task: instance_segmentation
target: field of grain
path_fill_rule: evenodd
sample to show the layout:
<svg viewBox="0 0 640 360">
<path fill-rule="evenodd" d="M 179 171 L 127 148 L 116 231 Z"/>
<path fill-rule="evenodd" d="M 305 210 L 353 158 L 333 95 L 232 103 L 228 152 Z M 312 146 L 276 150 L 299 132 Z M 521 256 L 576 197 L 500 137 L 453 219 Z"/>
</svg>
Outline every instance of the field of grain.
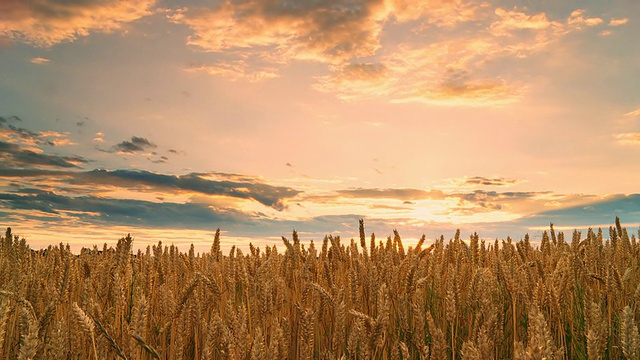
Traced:
<svg viewBox="0 0 640 360">
<path fill-rule="evenodd" d="M 404 248 L 399 233 L 382 241 L 367 235 L 361 221 L 359 239 L 343 243 L 339 237 L 326 236 L 322 243 L 302 245 L 296 233 L 279 247 L 253 248 L 246 255 L 236 248 L 223 255 L 218 231 L 208 254 L 181 253 L 174 247 L 161 244 L 134 253 L 130 236 L 119 240 L 116 247 L 86 250 L 77 256 L 62 244 L 35 251 L 8 229 L 0 245 L 0 359 L 431 359 L 640 359 L 638 325 L 640 318 L 640 245 L 635 235 L 629 235 L 617 219 L 606 236 L 600 231 L 574 232 L 570 240 L 550 228 L 536 247 L 527 239 L 484 242 L 477 234 L 463 240 L 458 233 L 448 242 L 442 237 L 426 248 L 423 238 L 415 248 Z"/>
</svg>

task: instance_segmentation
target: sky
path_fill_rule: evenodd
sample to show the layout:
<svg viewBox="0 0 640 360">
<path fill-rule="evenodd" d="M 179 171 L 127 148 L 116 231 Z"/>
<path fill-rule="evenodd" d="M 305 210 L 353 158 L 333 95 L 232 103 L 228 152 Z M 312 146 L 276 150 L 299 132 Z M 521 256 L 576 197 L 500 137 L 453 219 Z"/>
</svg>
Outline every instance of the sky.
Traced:
<svg viewBox="0 0 640 360">
<path fill-rule="evenodd" d="M 327 233 L 347 240 L 358 236 L 358 219 L 364 219 L 367 233 L 384 240 L 396 228 L 408 244 L 421 236 L 451 238 L 458 228 L 465 239 L 475 232 L 485 239 L 523 238 L 527 234 L 538 240 L 550 223 L 570 237 L 571 231 L 611 226 L 617 215 L 633 234 L 640 225 L 640 40 L 640 2 L 633 0 L 532 1 L 414 0 L 1 0 L 0 5 L 0 225 L 27 239 L 33 249 L 69 242 L 73 249 L 113 242 L 130 232 L 139 248 L 159 242 L 208 250 L 216 228 L 221 228 L 223 248 L 277 245 L 295 229 L 303 241 L 320 242 Z"/>
</svg>

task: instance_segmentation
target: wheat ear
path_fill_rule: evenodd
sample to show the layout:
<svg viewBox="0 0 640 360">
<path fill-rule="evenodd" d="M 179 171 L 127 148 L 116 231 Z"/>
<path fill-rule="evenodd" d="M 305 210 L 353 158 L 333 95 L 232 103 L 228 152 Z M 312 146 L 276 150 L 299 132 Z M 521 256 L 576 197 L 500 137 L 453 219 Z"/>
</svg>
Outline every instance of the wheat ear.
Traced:
<svg viewBox="0 0 640 360">
<path fill-rule="evenodd" d="M 91 337 L 95 360 L 98 360 L 97 350 L 96 345 L 94 331 L 94 325 L 91 319 L 79 306 L 75 301 L 72 305 L 73 314 L 74 313 L 79 324 L 85 332 L 89 333 Z"/>
</svg>

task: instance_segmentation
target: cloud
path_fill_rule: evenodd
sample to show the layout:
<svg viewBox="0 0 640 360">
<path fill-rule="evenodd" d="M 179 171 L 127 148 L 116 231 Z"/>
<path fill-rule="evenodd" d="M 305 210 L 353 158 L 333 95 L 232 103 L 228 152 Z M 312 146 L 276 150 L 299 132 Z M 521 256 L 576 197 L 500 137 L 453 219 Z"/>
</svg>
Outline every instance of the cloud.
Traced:
<svg viewBox="0 0 640 360">
<path fill-rule="evenodd" d="M 13 140 L 17 141 L 26 142 L 31 145 L 42 142 L 38 133 L 14 126 L 10 122 L 22 121 L 17 117 L 12 117 L 6 118 L 0 117 L 0 135 L 3 139 L 8 140 Z"/>
<path fill-rule="evenodd" d="M 526 93 L 528 86 L 518 77 L 505 70 L 498 72 L 489 72 L 489 65 L 503 59 L 523 59 L 546 50 L 552 44 L 570 33 L 601 24 L 601 19 L 586 17 L 583 10 L 574 11 L 568 19 L 550 19 L 546 13 L 531 14 L 521 11 L 498 8 L 492 11 L 488 6 L 474 8 L 473 15 L 464 21 L 476 20 L 486 24 L 471 31 L 462 30 L 445 39 L 437 38 L 431 42 L 417 42 L 410 40 L 392 47 L 383 48 L 372 58 L 376 61 L 359 62 L 355 58 L 346 64 L 330 67 L 331 74 L 318 77 L 314 87 L 322 92 L 335 94 L 340 99 L 351 101 L 376 97 L 385 98 L 397 103 L 416 102 L 440 105 L 469 106 L 501 106 L 519 101 Z M 414 37 L 430 39 L 431 28 L 423 26 L 416 30 Z M 428 12 L 423 16 L 430 17 Z"/>
<path fill-rule="evenodd" d="M 31 166 L 40 166 L 64 168 L 80 168 L 80 165 L 88 163 L 88 160 L 80 156 L 68 156 L 50 155 L 36 152 L 31 150 L 23 149 L 21 146 L 3 141 L 0 141 L 0 163 L 4 166 L 20 167 Z"/>
<path fill-rule="evenodd" d="M 153 143 L 151 143 L 148 139 L 141 137 L 133 136 L 130 141 L 128 140 L 123 141 L 120 143 L 113 146 L 112 149 L 113 152 L 131 154 L 138 152 L 142 152 L 158 147 Z"/>
<path fill-rule="evenodd" d="M 276 77 L 280 67 L 294 60 L 303 60 L 341 66 L 354 60 L 374 56 L 382 49 L 381 34 L 386 24 L 411 22 L 419 19 L 429 26 L 450 27 L 477 19 L 476 11 L 481 7 L 474 1 L 446 0 L 413 2 L 404 0 L 383 1 L 379 0 L 299 1 L 276 0 L 272 1 L 248 0 L 240 2 L 226 1 L 217 6 L 180 9 L 169 16 L 171 21 L 188 26 L 193 31 L 187 42 L 191 45 L 220 57 L 232 54 L 232 58 L 224 58 L 211 65 L 190 66 L 189 70 L 224 76 L 234 80 L 243 79 L 254 81 Z"/>
<path fill-rule="evenodd" d="M 620 18 L 618 19 L 611 19 L 609 23 L 609 26 L 614 26 L 612 27 L 624 25 L 628 23 L 629 19 L 627 18 Z"/>
<path fill-rule="evenodd" d="M 18 193 L 0 193 L 0 203 L 11 209 L 18 210 L 38 211 L 52 216 L 52 220 L 56 218 L 76 218 L 92 224 L 136 226 L 148 226 L 158 228 L 184 228 L 207 229 L 226 223 L 233 223 L 247 221 L 250 217 L 237 211 L 229 210 L 222 211 L 218 209 L 214 210 L 205 204 L 191 203 L 173 203 L 165 202 L 159 203 L 137 200 L 104 198 L 93 196 L 80 196 L 74 197 L 59 195 L 52 192 L 36 191 L 29 191 Z"/>
<path fill-rule="evenodd" d="M 253 48 L 271 53 L 275 62 L 284 62 L 294 59 L 311 60 L 332 63 L 338 63 L 350 58 L 370 56 L 380 47 L 379 36 L 387 12 L 384 2 L 378 0 L 336 1 L 332 2 L 320 1 L 293 2 L 280 0 L 272 1 L 249 0 L 241 2 L 226 1 L 214 8 L 197 8 L 183 9 L 170 16 L 171 21 L 189 26 L 194 34 L 188 38 L 188 43 L 207 51 L 217 52 L 225 50 L 247 50 Z"/>
<path fill-rule="evenodd" d="M 640 145 L 640 132 L 631 132 L 629 133 L 625 133 L 617 134 L 615 137 L 618 143 L 622 144 L 623 145 Z"/>
<path fill-rule="evenodd" d="M 457 193 L 447 194 L 451 197 L 456 197 L 467 201 L 474 202 L 481 202 L 501 200 L 506 200 L 523 199 L 535 197 L 542 194 L 548 194 L 548 192 L 501 192 L 480 190 L 476 190 L 469 193 Z"/>
<path fill-rule="evenodd" d="M 640 108 L 623 114 L 624 117 L 634 118 L 636 117 L 640 117 Z"/>
<path fill-rule="evenodd" d="M 446 211 L 457 216 L 472 216 L 478 213 L 496 211 L 501 210 L 514 215 L 526 208 L 525 202 L 532 201 L 536 203 L 540 201 L 540 197 L 549 193 L 541 192 L 500 192 L 492 191 L 476 190 L 472 192 L 448 193 L 446 198 L 453 199 L 457 199 L 456 205 L 449 208 Z"/>
<path fill-rule="evenodd" d="M 460 186 L 508 186 L 517 184 L 521 182 L 521 180 L 509 179 L 502 177 L 491 178 L 487 177 L 475 176 L 473 177 L 466 177 L 459 179 L 452 179 L 452 181 L 455 185 Z"/>
<path fill-rule="evenodd" d="M 249 177 L 230 174 L 213 173 L 209 174 L 194 173 L 183 175 L 169 175 L 137 170 L 115 170 L 111 171 L 99 169 L 85 172 L 56 172 L 28 169 L 7 169 L 0 171 L 0 176 L 24 178 L 28 177 L 45 176 L 51 180 L 55 179 L 63 183 L 74 185 L 88 186 L 94 188 L 108 186 L 125 189 L 133 189 L 144 192 L 161 191 L 179 193 L 226 196 L 231 198 L 250 199 L 279 211 L 286 209 L 286 200 L 299 194 L 301 192 L 291 188 L 270 185 Z"/>
<path fill-rule="evenodd" d="M 211 75 L 221 75 L 233 81 L 244 80 L 250 82 L 257 82 L 278 77 L 279 77 L 278 68 L 271 66 L 265 66 L 254 70 L 245 60 L 233 60 L 231 61 L 226 61 L 210 65 L 198 64 L 192 64 L 185 68 L 185 71 L 195 73 L 199 72 Z"/>
<path fill-rule="evenodd" d="M 92 140 L 96 142 L 102 143 L 105 142 L 104 138 L 105 134 L 102 132 L 97 132 Z"/>
<path fill-rule="evenodd" d="M 156 0 L 132 0 L 128 1 L 112 0 L 87 1 L 83 0 L 5 0 L 0 2 L 0 36 L 16 42 L 21 42 L 41 47 L 49 47 L 62 42 L 73 42 L 79 37 L 87 36 L 93 32 L 100 32 L 107 33 L 119 30 L 126 24 L 151 14 Z"/>
<path fill-rule="evenodd" d="M 591 27 L 599 25 L 603 23 L 603 19 L 596 17 L 586 17 L 583 15 L 587 12 L 582 9 L 578 9 L 573 11 L 568 19 L 567 24 L 572 27 L 580 29 L 584 26 Z"/>
<path fill-rule="evenodd" d="M 445 195 L 441 191 L 437 190 L 426 191 L 417 189 L 390 189 L 368 188 L 370 189 L 362 188 L 336 191 L 338 195 L 353 198 L 364 198 L 375 199 L 384 198 L 389 199 L 408 200 L 431 199 L 444 199 Z"/>
<path fill-rule="evenodd" d="M 515 31 L 526 30 L 535 30 L 533 31 L 546 30 L 551 28 L 557 31 L 562 30 L 562 24 L 558 22 L 549 21 L 545 13 L 540 13 L 532 15 L 517 11 L 508 11 L 501 8 L 496 8 L 495 13 L 498 19 L 491 24 L 489 28 L 490 33 L 496 36 L 502 36 L 513 37 Z"/>
<path fill-rule="evenodd" d="M 548 225 L 551 221 L 555 224 L 561 224 L 573 226 L 596 226 L 600 224 L 608 224 L 612 223 L 616 216 L 622 216 L 622 220 L 632 220 L 637 219 L 640 214 L 640 194 L 630 194 L 628 195 L 613 195 L 597 201 L 593 201 L 587 204 L 582 204 L 563 208 L 555 210 L 544 211 L 529 215 L 518 221 L 519 224 L 525 224 L 529 226 L 537 226 Z"/>
<path fill-rule="evenodd" d="M 0 139 L 5 140 L 9 142 L 31 147 L 44 146 L 52 146 L 75 145 L 75 143 L 68 138 L 69 134 L 68 132 L 47 131 L 35 132 L 10 124 L 10 122 L 21 122 L 20 118 L 14 116 L 8 118 L 0 117 Z"/>
<path fill-rule="evenodd" d="M 35 57 L 30 59 L 30 62 L 36 64 L 46 64 L 50 62 L 50 60 L 46 58 L 40 57 Z"/>
<path fill-rule="evenodd" d="M 94 170 L 75 177 L 75 181 L 87 181 L 104 185 L 108 184 L 123 187 L 148 186 L 163 189 L 170 189 L 196 192 L 207 195 L 221 195 L 246 199 L 253 199 L 264 205 L 280 210 L 285 208 L 284 200 L 300 193 L 290 188 L 273 186 L 255 181 L 242 181 L 210 180 L 206 178 L 209 174 L 203 174 L 193 173 L 179 176 L 159 174 L 145 171 L 121 170 L 110 171 L 104 170 Z"/>
<path fill-rule="evenodd" d="M 459 0 L 437 0 L 425 1 L 403 0 L 393 0 L 388 2 L 389 9 L 393 17 L 397 20 L 403 22 L 424 18 L 426 25 L 432 25 L 440 27 L 453 27 L 458 24 L 469 22 L 476 20 L 481 16 L 479 12 L 486 5 L 475 1 Z"/>
<path fill-rule="evenodd" d="M 314 87 L 318 90 L 324 92 L 334 92 L 340 98 L 344 100 L 350 100 L 359 99 L 364 97 L 389 95 L 392 92 L 389 69 L 383 63 L 351 63 L 341 68 L 333 74 L 328 76 L 319 77 L 317 83 Z"/>
<path fill-rule="evenodd" d="M 351 64 L 338 69 L 332 74 L 318 78 L 315 88 L 321 92 L 332 93 L 344 100 L 357 100 L 374 97 L 385 97 L 394 102 L 420 102 L 443 105 L 489 106 L 501 105 L 517 101 L 522 95 L 524 87 L 516 81 L 509 83 L 504 79 L 479 75 L 482 68 L 489 58 L 495 58 L 505 51 L 493 38 L 476 38 L 470 39 L 460 38 L 452 40 L 446 40 L 426 45 L 400 44 L 391 54 L 382 56 L 379 63 Z"/>
<path fill-rule="evenodd" d="M 1 116 L 0 117 L 0 124 L 6 124 L 10 122 L 20 122 L 23 120 L 17 116 L 10 116 L 6 118 Z"/>
<path fill-rule="evenodd" d="M 355 101 L 379 96 L 395 103 L 414 102 L 453 106 L 501 106 L 519 101 L 528 89 L 519 78 L 505 71 L 498 73 L 487 71 L 492 61 L 502 58 L 524 58 L 544 50 L 553 42 L 574 31 L 602 24 L 602 18 L 586 16 L 585 10 L 577 9 L 566 19 L 551 19 L 547 13 L 528 14 L 526 10 L 495 8 L 486 2 L 455 0 L 418 1 L 398 0 L 354 0 L 290 2 L 286 0 L 264 1 L 257 0 L 237 1 L 227 0 L 216 6 L 179 9 L 168 16 L 171 21 L 188 26 L 192 32 L 187 43 L 212 54 L 212 61 L 206 64 L 191 64 L 185 70 L 226 77 L 231 80 L 255 82 L 278 77 L 281 68 L 298 59 L 326 64 L 330 74 L 316 77 L 315 90 L 333 94 L 344 101 Z M 383 31 L 392 28 L 411 34 L 404 43 L 393 45 L 381 41 Z M 433 37 L 433 27 L 454 31 L 447 40 Z M 433 39 L 418 42 L 413 39 Z"/>
</svg>

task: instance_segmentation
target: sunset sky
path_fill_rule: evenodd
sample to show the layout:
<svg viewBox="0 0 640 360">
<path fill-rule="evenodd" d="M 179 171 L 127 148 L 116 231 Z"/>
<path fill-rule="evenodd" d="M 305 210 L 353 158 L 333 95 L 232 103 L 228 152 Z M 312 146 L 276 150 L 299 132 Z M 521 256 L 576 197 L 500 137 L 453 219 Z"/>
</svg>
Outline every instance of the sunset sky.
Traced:
<svg viewBox="0 0 640 360">
<path fill-rule="evenodd" d="M 451 238 L 458 228 L 466 239 L 474 232 L 487 239 L 522 239 L 527 232 L 538 241 L 550 222 L 567 233 L 592 227 L 608 227 L 618 215 L 631 232 L 637 233 L 640 220 L 640 4 L 638 0 L 500 1 L 438 0 L 220 0 L 1 0 L 0 11 L 0 226 L 9 226 L 36 248 L 62 242 L 77 248 L 114 241 L 130 232 L 140 247 L 159 242 L 208 250 L 216 227 L 222 230 L 224 247 L 277 244 L 295 228 L 303 240 L 321 241 L 325 234 L 357 237 L 358 218 L 364 218 L 367 231 L 384 240 L 396 228 L 408 242 L 421 236 Z"/>
</svg>

